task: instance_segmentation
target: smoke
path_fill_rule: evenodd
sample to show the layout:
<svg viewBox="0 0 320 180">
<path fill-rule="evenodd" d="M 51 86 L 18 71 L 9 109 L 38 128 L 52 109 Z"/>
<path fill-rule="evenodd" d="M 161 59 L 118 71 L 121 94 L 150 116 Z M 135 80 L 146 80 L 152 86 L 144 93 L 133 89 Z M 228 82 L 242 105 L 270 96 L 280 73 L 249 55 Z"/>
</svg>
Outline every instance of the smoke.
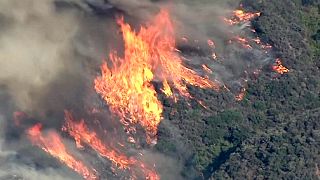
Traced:
<svg viewBox="0 0 320 180">
<path fill-rule="evenodd" d="M 82 99 L 87 85 L 86 78 L 91 78 L 84 66 L 85 58 L 78 51 L 79 47 L 75 44 L 80 44 L 77 40 L 82 25 L 79 16 L 79 12 L 74 10 L 66 11 L 57 11 L 53 0 L 0 0 L 0 7 L 0 88 L 0 98 L 2 103 L 0 107 L 0 121 L 1 125 L 0 133 L 1 137 L 0 142 L 0 160 L 4 162 L 0 167 L 0 179 L 45 179 L 49 180 L 54 179 L 62 179 L 78 177 L 75 173 L 71 173 L 63 167 L 37 164 L 35 157 L 25 158 L 32 147 L 28 141 L 23 135 L 23 129 L 17 127 L 13 127 L 12 119 L 14 111 L 22 111 L 26 112 L 36 119 L 46 122 L 54 127 L 61 123 L 63 119 L 63 109 L 70 107 L 77 108 L 83 106 Z M 43 154 L 39 156 L 46 159 Z M 33 152 L 29 155 L 36 155 Z"/>
<path fill-rule="evenodd" d="M 60 169 L 48 168 L 40 170 L 37 170 L 36 168 L 20 164 L 10 162 L 8 163 L 2 162 L 6 164 L 1 166 L 0 173 L 0 179 L 3 180 L 8 180 L 13 179 L 11 180 L 18 179 L 33 179 L 54 180 L 60 180 L 62 179 L 71 180 L 79 177 L 76 175 L 66 171 L 65 169 Z"/>
<path fill-rule="evenodd" d="M 161 7 L 169 9 L 175 23 L 178 45 L 182 52 L 185 59 L 192 59 L 187 64 L 199 69 L 204 62 L 214 69 L 214 73 L 211 78 L 227 83 L 239 82 L 243 72 L 250 63 L 254 65 L 262 63 L 265 58 L 259 50 L 254 51 L 254 57 L 248 58 L 251 54 L 240 57 L 238 53 L 246 53 L 246 50 L 234 47 L 230 50 L 226 48 L 226 42 L 230 36 L 227 32 L 231 29 L 220 20 L 239 4 L 236 0 L 232 3 L 220 2 L 212 2 L 208 3 L 178 0 L 174 1 L 124 0 L 109 0 L 107 4 L 102 0 L 0 0 L 0 99 L 2 103 L 0 107 L 0 161 L 4 163 L 0 167 L 0 179 L 14 179 L 18 178 L 33 179 L 74 179 L 77 175 L 68 171 L 64 166 L 39 164 L 34 156 L 26 159 L 17 157 L 35 154 L 27 152 L 33 148 L 23 135 L 23 128 L 17 128 L 13 125 L 12 116 L 15 111 L 23 111 L 30 115 L 26 124 L 31 124 L 36 121 L 43 121 L 46 127 L 55 128 L 60 128 L 63 120 L 63 109 L 71 109 L 78 117 L 85 116 L 83 110 L 88 104 L 97 103 L 97 95 L 93 92 L 92 81 L 101 62 L 110 49 L 121 49 L 120 37 L 114 36 L 118 30 L 113 18 L 119 12 L 123 13 L 125 17 L 134 22 L 144 22 L 153 17 Z M 165 179 L 180 179 L 181 163 L 161 154 L 152 151 L 146 153 L 145 161 L 157 159 L 159 169 Z M 223 56 L 223 63 L 214 62 L 210 59 L 211 53 L 207 46 L 207 39 L 213 39 L 217 47 L 217 54 Z M 180 38 L 186 36 L 190 40 L 187 45 L 182 42 Z M 242 33 L 242 27 L 232 29 L 233 32 Z M 48 158 L 40 155 L 42 160 Z"/>
<path fill-rule="evenodd" d="M 48 162 L 48 158 L 36 152 L 32 151 L 31 145 L 27 142 L 25 138 L 21 138 L 16 141 L 7 142 L 2 138 L 6 136 L 5 131 L 6 133 L 7 122 L 8 122 L 4 116 L 0 115 L 0 137 L 1 135 L 0 144 L 0 180 L 11 179 L 42 179 L 47 180 L 70 179 L 78 178 L 78 175 L 70 171 L 66 168 L 56 164 L 56 160 L 52 163 Z"/>
<path fill-rule="evenodd" d="M 176 180 L 180 180 L 185 179 L 181 176 L 182 166 L 183 168 L 182 164 L 175 159 L 171 157 L 169 157 L 163 154 L 157 152 L 149 151 L 145 150 L 147 151 L 144 151 L 144 157 L 143 155 L 144 161 L 151 163 L 153 162 L 157 162 L 156 166 L 157 170 L 161 176 L 161 179 Z"/>
<path fill-rule="evenodd" d="M 210 2 L 198 1 L 195 2 L 191 1 L 175 0 L 171 1 L 163 0 L 156 0 L 152 1 L 148 0 L 109 0 L 110 4 L 115 7 L 125 12 L 129 15 L 145 21 L 147 19 L 151 17 L 152 18 L 161 8 L 170 9 L 170 14 L 174 19 L 174 21 L 177 29 L 176 33 L 178 38 L 181 35 L 186 35 L 198 40 L 206 40 L 215 36 L 226 35 L 225 31 L 227 27 L 224 23 L 221 22 L 221 18 L 226 16 L 231 13 L 234 8 L 239 5 L 237 1 L 230 3 L 230 1 L 214 1 Z M 216 34 L 219 30 L 221 34 Z"/>
<path fill-rule="evenodd" d="M 8 23 L 3 23 L 1 31 L 0 42 L 1 49 L 0 54 L 1 62 L 0 83 L 5 85 L 14 101 L 18 109 L 25 111 L 34 111 L 38 108 L 36 104 L 40 93 L 46 90 L 49 84 L 62 72 L 70 72 L 74 70 L 70 64 L 75 59 L 71 49 L 72 39 L 78 27 L 77 21 L 75 16 L 71 14 L 57 14 L 54 9 L 49 0 L 40 1 L 34 0 L 30 0 L 22 1 L 15 0 L 11 1 L 0 1 L 0 13 L 3 20 Z"/>
<path fill-rule="evenodd" d="M 250 22 L 246 23 L 240 26 L 231 26 L 224 22 L 223 18 L 231 16 L 233 10 L 239 6 L 239 0 L 219 1 L 196 1 L 174 0 L 169 1 L 163 0 L 109 0 L 111 5 L 123 11 L 131 17 L 135 17 L 143 22 L 154 16 L 162 8 L 168 9 L 173 20 L 175 26 L 178 49 L 182 51 L 182 56 L 187 60 L 184 62 L 200 72 L 202 71 L 201 65 L 206 64 L 214 71 L 210 78 L 220 81 L 222 84 L 226 84 L 236 94 L 240 87 L 244 85 L 244 79 L 247 79 L 248 74 L 252 73 L 258 69 L 260 69 L 269 62 L 273 58 L 258 46 L 253 46 L 251 50 L 230 43 L 231 39 L 237 36 L 251 39 L 255 37 L 254 33 L 250 29 Z M 212 50 L 208 45 L 208 40 L 212 40 L 215 44 L 214 52 L 217 56 L 217 61 L 212 60 Z M 187 38 L 187 43 L 182 38 Z"/>
</svg>

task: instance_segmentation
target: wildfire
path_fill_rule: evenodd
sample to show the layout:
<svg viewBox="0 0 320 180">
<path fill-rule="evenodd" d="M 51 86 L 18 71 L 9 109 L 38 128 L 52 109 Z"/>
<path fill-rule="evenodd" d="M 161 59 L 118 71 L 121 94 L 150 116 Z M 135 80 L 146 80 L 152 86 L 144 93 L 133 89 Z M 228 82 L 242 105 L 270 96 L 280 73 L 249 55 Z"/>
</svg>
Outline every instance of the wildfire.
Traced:
<svg viewBox="0 0 320 180">
<path fill-rule="evenodd" d="M 45 136 L 41 132 L 42 126 L 41 124 L 37 124 L 27 130 L 27 133 L 30 140 L 33 144 L 39 147 L 46 152 L 52 156 L 56 158 L 61 162 L 81 175 L 86 179 L 89 180 L 97 179 L 94 169 L 90 169 L 83 164 L 80 160 L 78 160 L 69 153 L 63 143 L 59 135 L 53 131 L 48 132 Z"/>
<path fill-rule="evenodd" d="M 130 161 L 126 156 L 120 154 L 114 150 L 110 147 L 108 147 L 100 140 L 95 132 L 91 132 L 84 123 L 83 119 L 78 123 L 76 123 L 73 119 L 73 117 L 70 112 L 66 111 L 65 112 L 65 124 L 62 130 L 68 132 L 70 136 L 72 136 L 75 140 L 78 148 L 82 148 L 82 142 L 87 144 L 92 148 L 97 151 L 100 155 L 108 159 L 120 169 L 124 169 L 128 168 L 129 164 L 133 164 L 135 162 Z"/>
<path fill-rule="evenodd" d="M 146 179 L 154 180 L 158 180 L 159 178 L 156 172 L 152 170 L 148 169 L 146 165 L 139 161 L 133 158 L 129 158 L 125 155 L 120 153 L 119 151 L 112 147 L 101 141 L 95 132 L 90 131 L 82 119 L 79 123 L 76 123 L 71 113 L 65 110 L 65 124 L 62 129 L 62 130 L 67 132 L 71 136 L 75 139 L 76 143 L 79 148 L 83 147 L 81 143 L 85 143 L 93 149 L 103 157 L 108 159 L 115 165 L 120 169 L 124 170 L 125 169 L 132 170 L 132 167 L 137 166 L 143 172 Z M 132 173 L 135 174 L 135 172 Z"/>
<path fill-rule="evenodd" d="M 167 11 L 162 10 L 155 18 L 152 23 L 141 27 L 139 32 L 135 32 L 130 26 L 124 22 L 123 18 L 119 18 L 117 21 L 121 28 L 125 47 L 123 58 L 117 56 L 115 52 L 110 53 L 109 57 L 112 63 L 112 68 L 108 67 L 107 63 L 103 63 L 101 67 L 101 76 L 95 79 L 95 90 L 100 94 L 110 107 L 111 111 L 119 115 L 122 122 L 128 129 L 136 124 L 140 124 L 146 131 L 146 141 L 149 143 L 156 143 L 156 139 L 157 129 L 162 117 L 163 108 L 161 102 L 158 100 L 156 92 L 152 82 L 159 80 L 163 82 L 163 89 L 166 95 L 173 97 L 172 88 L 175 88 L 182 96 L 191 97 L 188 91 L 186 84 L 197 86 L 201 88 L 211 88 L 218 89 L 218 85 L 210 80 L 200 76 L 194 71 L 184 66 L 180 57 L 175 48 L 175 41 L 173 25 Z"/>
<path fill-rule="evenodd" d="M 246 88 L 242 88 L 239 94 L 235 97 L 236 101 L 242 101 L 244 98 L 246 94 Z"/>
<path fill-rule="evenodd" d="M 163 90 L 162 90 L 165 95 L 169 97 L 173 96 L 173 93 L 167 81 L 165 80 L 164 79 L 163 86 Z"/>
<path fill-rule="evenodd" d="M 203 70 L 209 74 L 212 74 L 213 72 L 207 65 L 203 64 L 202 67 Z"/>
<path fill-rule="evenodd" d="M 261 14 L 260 12 L 252 13 L 248 12 L 246 13 L 242 10 L 236 10 L 233 12 L 236 17 L 241 21 L 248 21 L 252 19 L 260 16 Z"/>
<path fill-rule="evenodd" d="M 217 59 L 217 55 L 214 51 L 212 54 L 212 59 L 215 60 Z"/>
<path fill-rule="evenodd" d="M 185 66 L 182 59 L 178 53 L 182 53 L 176 48 L 175 35 L 173 24 L 167 11 L 161 10 L 154 20 L 148 24 L 140 27 L 139 31 L 134 31 L 129 24 L 125 23 L 123 18 L 118 18 L 117 21 L 121 29 L 124 43 L 124 56 L 120 58 L 114 50 L 109 55 L 109 61 L 102 62 L 101 69 L 101 76 L 96 77 L 94 83 L 94 87 L 96 91 L 103 99 L 108 104 L 111 111 L 120 117 L 121 122 L 130 136 L 128 136 L 128 142 L 135 143 L 136 141 L 133 136 L 136 131 L 136 125 L 138 124 L 145 129 L 147 143 L 154 144 L 157 142 L 157 134 L 158 126 L 162 118 L 163 106 L 157 96 L 157 92 L 154 85 L 157 81 L 163 85 L 160 90 L 165 96 L 173 98 L 176 102 L 176 93 L 187 98 L 193 98 L 189 93 L 187 85 L 191 85 L 203 88 L 219 89 L 219 84 L 211 80 L 207 77 L 203 77 L 199 75 L 193 70 Z M 77 148 L 84 148 L 84 144 L 96 151 L 100 156 L 109 160 L 113 166 L 131 173 L 130 179 L 141 179 L 141 176 L 148 180 L 159 180 L 160 178 L 156 171 L 148 166 L 136 156 L 128 156 L 120 151 L 117 147 L 125 148 L 126 145 L 120 142 L 113 142 L 119 146 L 113 146 L 111 142 L 107 143 L 100 139 L 97 133 L 89 130 L 84 120 L 76 121 L 70 112 L 65 111 L 65 123 L 61 130 L 70 135 L 75 141 Z M 52 130 L 45 134 L 41 133 L 42 125 L 37 124 L 27 130 L 28 136 L 31 142 L 64 164 L 78 173 L 84 178 L 89 180 L 97 179 L 97 173 L 95 169 L 89 168 L 81 161 L 68 152 L 59 135 Z M 268 44 L 264 44 L 259 38 L 251 39 L 235 36 L 229 43 L 236 42 L 249 50 L 258 45 L 267 52 L 272 47 Z M 245 23 L 261 15 L 259 12 L 255 13 L 247 13 L 241 10 L 234 10 L 232 18 L 224 20 L 231 25 L 236 25 L 241 23 Z M 272 69 L 280 74 L 288 73 L 289 71 L 278 58 L 272 68 Z M 14 113 L 14 121 L 17 126 L 28 116 L 21 112 Z M 217 54 L 213 51 L 216 47 L 215 42 L 209 39 L 207 42 L 212 51 L 212 59 L 217 59 Z M 239 94 L 234 97 L 238 101 L 243 100 L 246 94 L 246 89 L 242 88 Z M 207 75 L 214 73 L 208 65 L 203 64 L 202 69 Z M 205 109 L 210 110 L 203 101 L 195 100 Z M 181 40 L 186 43 L 190 41 L 185 36 Z M 94 114 L 100 111 L 94 108 L 90 112 Z M 228 92 L 230 90 L 224 85 L 224 87 Z"/>
<path fill-rule="evenodd" d="M 237 40 L 237 42 L 241 44 L 244 48 L 251 49 L 252 49 L 252 47 L 249 43 L 249 41 L 245 38 L 237 36 L 236 35 L 235 40 Z"/>
<path fill-rule="evenodd" d="M 258 46 L 259 44 L 261 48 L 264 49 L 270 49 L 273 47 L 271 45 L 263 43 L 259 37 L 257 37 L 251 40 L 254 41 Z"/>
<path fill-rule="evenodd" d="M 272 66 L 272 69 L 276 72 L 280 74 L 284 74 L 289 72 L 289 69 L 282 65 L 282 63 L 280 59 L 279 58 L 275 60 L 277 61 L 275 62 L 276 64 Z"/>
<path fill-rule="evenodd" d="M 224 17 L 224 21 L 230 25 L 233 25 L 241 23 L 247 22 L 255 18 L 260 16 L 262 14 L 259 12 L 253 13 L 249 12 L 245 12 L 242 10 L 236 10 L 234 11 L 233 12 L 233 17 L 231 19 L 225 18 Z"/>
</svg>

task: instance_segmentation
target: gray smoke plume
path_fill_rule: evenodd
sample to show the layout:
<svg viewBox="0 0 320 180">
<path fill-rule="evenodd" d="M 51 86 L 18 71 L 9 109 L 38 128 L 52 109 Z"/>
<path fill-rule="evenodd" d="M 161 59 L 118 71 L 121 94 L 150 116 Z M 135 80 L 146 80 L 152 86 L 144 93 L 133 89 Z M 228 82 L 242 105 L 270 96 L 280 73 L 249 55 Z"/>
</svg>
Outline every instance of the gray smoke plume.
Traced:
<svg viewBox="0 0 320 180">
<path fill-rule="evenodd" d="M 85 59 L 82 55 L 77 52 L 77 37 L 82 26 L 79 17 L 79 13 L 74 10 L 58 12 L 55 6 L 53 0 L 0 0 L 0 7 L 0 88 L 0 98 L 2 103 L 0 106 L 1 137 L 0 154 L 0 160 L 4 162 L 0 167 L 0 179 L 66 179 L 66 177 L 79 177 L 74 173 L 70 173 L 65 167 L 40 165 L 36 162 L 35 158 L 28 158 L 28 152 L 32 147 L 21 131 L 22 129 L 13 126 L 13 111 L 23 111 L 35 117 L 41 117 L 41 120 L 57 126 L 63 119 L 63 109 L 70 107 L 74 108 L 81 107 L 86 85 L 86 79 L 89 76 L 84 67 Z"/>
</svg>

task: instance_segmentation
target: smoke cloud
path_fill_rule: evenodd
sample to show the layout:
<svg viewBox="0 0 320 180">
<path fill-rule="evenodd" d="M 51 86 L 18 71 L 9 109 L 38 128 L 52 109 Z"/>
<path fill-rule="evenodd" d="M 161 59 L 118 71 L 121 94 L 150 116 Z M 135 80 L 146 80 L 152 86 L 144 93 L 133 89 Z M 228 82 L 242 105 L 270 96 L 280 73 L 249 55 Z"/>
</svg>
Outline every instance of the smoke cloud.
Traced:
<svg viewBox="0 0 320 180">
<path fill-rule="evenodd" d="M 225 32 L 231 29 L 220 20 L 239 4 L 237 0 L 231 3 L 221 2 L 213 2 L 209 3 L 177 0 L 173 1 L 127 0 L 111 0 L 107 1 L 98 0 L 0 0 L 0 99 L 2 103 L 0 107 L 0 138 L 0 162 L 7 162 L 0 166 L 0 179 L 13 179 L 17 178 L 53 180 L 80 178 L 75 174 L 56 162 L 52 164 L 43 164 L 44 155 L 25 159 L 24 156 L 36 154 L 30 152 L 32 147 L 24 135 L 23 128 L 16 128 L 13 123 L 13 112 L 22 111 L 30 115 L 26 126 L 41 120 L 45 126 L 55 129 L 60 128 L 63 121 L 63 109 L 71 109 L 78 117 L 87 116 L 83 111 L 88 104 L 100 104 L 97 97 L 92 88 L 92 81 L 97 74 L 99 65 L 110 49 L 121 49 L 121 37 L 114 36 L 119 32 L 113 19 L 117 15 L 122 14 L 136 25 L 144 22 L 155 15 L 161 7 L 169 9 L 174 20 L 177 31 L 177 42 L 187 64 L 200 71 L 201 65 L 205 63 L 215 71 L 211 78 L 227 84 L 241 83 L 242 71 L 264 64 L 267 58 L 258 49 L 249 53 L 242 49 L 228 46 L 226 42 L 230 38 L 230 34 Z M 164 179 L 182 179 L 178 174 L 182 169 L 182 163 L 164 155 L 150 150 L 145 153 L 145 162 L 156 159 L 158 168 Z M 218 56 L 220 55 L 221 61 L 212 62 L 210 50 L 207 45 L 208 38 L 214 40 Z M 231 30 L 236 33 L 244 33 L 241 26 Z M 182 41 L 181 37 L 187 37 L 189 40 L 188 44 Z M 246 54 L 239 57 L 239 53 Z"/>
<path fill-rule="evenodd" d="M 35 100 L 39 96 L 38 92 L 43 92 L 47 87 L 61 72 L 70 71 L 65 68 L 73 67 L 69 65 L 74 59 L 71 48 L 72 38 L 77 30 L 77 19 L 71 14 L 56 14 L 54 8 L 49 0 L 40 1 L 32 0 L 20 1 L 15 0 L 11 1 L 0 1 L 0 8 L 1 16 L 4 22 L 4 28 L 2 25 L 0 44 L 1 48 L 0 53 L 1 62 L 0 83 L 5 84 L 8 91 L 15 102 L 17 107 L 24 111 L 35 111 Z"/>
<path fill-rule="evenodd" d="M 69 107 L 75 108 L 83 106 L 82 100 L 87 84 L 86 78 L 90 78 L 90 76 L 84 67 L 85 59 L 78 51 L 81 46 L 77 39 L 79 35 L 80 27 L 83 26 L 79 18 L 79 14 L 76 10 L 62 11 L 57 10 L 53 0 L 0 0 L 0 7 L 0 88 L 0 98 L 2 103 L 0 107 L 0 121 L 1 125 L 0 133 L 1 137 L 0 144 L 0 160 L 4 162 L 0 167 L 0 179 L 44 179 L 51 180 L 55 179 L 78 178 L 78 175 L 59 165 L 47 165 L 37 164 L 37 159 L 34 153 L 28 154 L 31 148 L 30 142 L 23 136 L 23 129 L 19 128 L 13 126 L 13 111 L 23 111 L 40 120 L 45 121 L 53 127 L 58 126 L 63 119 L 63 109 Z M 35 157 L 27 158 L 29 154 Z M 41 159 L 45 158 L 43 153 Z M 87 56 L 92 55 L 87 52 Z"/>
</svg>

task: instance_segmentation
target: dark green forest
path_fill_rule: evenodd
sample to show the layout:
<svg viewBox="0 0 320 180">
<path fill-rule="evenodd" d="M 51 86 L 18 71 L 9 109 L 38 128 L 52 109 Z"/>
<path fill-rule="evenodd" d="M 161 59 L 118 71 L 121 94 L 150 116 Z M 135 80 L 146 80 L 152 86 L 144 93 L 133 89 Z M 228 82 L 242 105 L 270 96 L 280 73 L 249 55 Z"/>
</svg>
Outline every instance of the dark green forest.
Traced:
<svg viewBox="0 0 320 180">
<path fill-rule="evenodd" d="M 210 110 L 204 109 L 196 103 L 192 104 L 192 108 L 188 108 L 187 102 L 180 101 L 177 105 L 163 99 L 167 113 L 177 109 L 177 113 L 170 113 L 164 115 L 174 125 L 171 130 L 164 125 L 159 128 L 159 141 L 156 147 L 159 151 L 180 160 L 183 164 L 183 177 L 187 179 L 318 179 L 320 175 L 320 48 L 320 0 L 244 0 L 240 2 L 247 11 L 261 11 L 261 16 L 252 22 L 260 38 L 265 42 L 274 46 L 276 55 L 282 59 L 284 65 L 290 69 L 290 73 L 274 77 L 269 67 L 265 67 L 259 78 L 249 80 L 247 92 L 243 101 L 238 102 L 227 92 L 217 92 L 189 87 L 194 96 L 204 100 Z"/>
</svg>

